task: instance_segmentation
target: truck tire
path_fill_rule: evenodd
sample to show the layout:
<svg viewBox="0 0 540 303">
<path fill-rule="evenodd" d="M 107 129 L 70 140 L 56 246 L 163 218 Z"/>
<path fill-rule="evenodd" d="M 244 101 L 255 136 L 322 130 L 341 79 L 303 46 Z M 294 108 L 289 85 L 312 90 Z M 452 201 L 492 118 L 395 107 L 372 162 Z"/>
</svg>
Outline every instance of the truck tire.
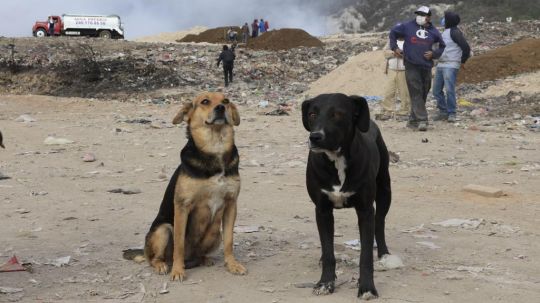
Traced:
<svg viewBox="0 0 540 303">
<path fill-rule="evenodd" d="M 47 34 L 45 30 L 46 29 L 40 28 L 36 30 L 35 36 L 40 38 L 48 36 L 47 35 Z"/>
<path fill-rule="evenodd" d="M 101 38 L 110 39 L 112 36 L 110 31 L 106 30 L 103 30 L 99 32 L 99 37 Z"/>
</svg>

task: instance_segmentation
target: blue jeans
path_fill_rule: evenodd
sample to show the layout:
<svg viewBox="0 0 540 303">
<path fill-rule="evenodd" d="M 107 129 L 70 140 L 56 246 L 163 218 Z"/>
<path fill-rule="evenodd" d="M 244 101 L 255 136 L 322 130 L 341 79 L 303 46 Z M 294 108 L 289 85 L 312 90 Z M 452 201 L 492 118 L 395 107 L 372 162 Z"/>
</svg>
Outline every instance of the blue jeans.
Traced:
<svg viewBox="0 0 540 303">
<path fill-rule="evenodd" d="M 446 67 L 437 67 L 433 87 L 433 95 L 437 102 L 437 106 L 441 114 L 450 115 L 456 115 L 456 99 L 455 88 L 456 80 L 459 69 Z M 445 87 L 446 95 L 443 90 Z"/>
</svg>

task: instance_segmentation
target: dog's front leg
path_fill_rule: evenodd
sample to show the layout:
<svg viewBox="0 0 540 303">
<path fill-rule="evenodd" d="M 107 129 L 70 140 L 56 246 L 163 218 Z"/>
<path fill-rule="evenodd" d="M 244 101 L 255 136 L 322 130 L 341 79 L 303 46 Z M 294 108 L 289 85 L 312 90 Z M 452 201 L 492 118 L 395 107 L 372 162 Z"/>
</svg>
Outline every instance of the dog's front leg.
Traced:
<svg viewBox="0 0 540 303">
<path fill-rule="evenodd" d="M 335 272 L 336 262 L 334 254 L 334 225 L 333 208 L 329 207 L 316 207 L 316 220 L 321 243 L 322 257 L 321 256 L 322 264 L 322 271 L 321 278 L 315 287 L 313 292 L 317 295 L 326 295 L 334 292 L 335 286 L 335 281 L 336 277 Z"/>
<path fill-rule="evenodd" d="M 224 252 L 224 260 L 228 271 L 234 274 L 243 275 L 247 273 L 246 268 L 235 259 L 233 252 L 233 240 L 234 224 L 236 219 L 237 211 L 237 207 L 236 198 L 230 198 L 226 200 L 225 207 L 223 217 L 223 230 Z"/>
<path fill-rule="evenodd" d="M 184 206 L 182 205 L 180 201 L 174 201 L 174 233 L 173 264 L 171 272 L 171 280 L 175 281 L 177 280 L 182 281 L 186 278 L 185 271 L 185 236 L 189 210 Z"/>
<path fill-rule="evenodd" d="M 356 211 L 358 218 L 358 222 L 360 233 L 361 246 L 360 263 L 360 271 L 359 284 L 358 297 L 368 300 L 379 296 L 374 284 L 373 273 L 374 269 L 373 264 L 373 253 L 374 231 L 374 210 L 372 204 L 367 207 L 357 207 Z"/>
</svg>

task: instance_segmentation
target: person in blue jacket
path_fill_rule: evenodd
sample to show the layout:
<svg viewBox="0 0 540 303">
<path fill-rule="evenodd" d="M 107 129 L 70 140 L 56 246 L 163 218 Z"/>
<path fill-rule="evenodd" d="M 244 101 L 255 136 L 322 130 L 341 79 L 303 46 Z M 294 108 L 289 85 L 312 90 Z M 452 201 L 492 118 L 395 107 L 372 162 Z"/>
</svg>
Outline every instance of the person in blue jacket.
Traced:
<svg viewBox="0 0 540 303">
<path fill-rule="evenodd" d="M 407 84 L 411 100 L 411 110 L 407 126 L 411 128 L 416 128 L 420 131 L 426 131 L 428 123 L 428 114 L 426 108 L 426 103 L 428 94 L 431 87 L 431 71 L 434 65 L 433 60 L 439 58 L 442 54 L 445 48 L 445 44 L 440 33 L 431 22 L 431 12 L 429 8 L 425 6 L 421 6 L 415 11 L 416 19 L 405 23 L 400 23 L 393 27 L 390 32 L 389 37 L 390 48 L 394 51 L 397 57 L 403 57 L 404 61 Z M 404 38 L 403 52 L 398 48 L 397 41 L 400 37 Z M 434 50 L 436 43 L 439 46 Z"/>
<path fill-rule="evenodd" d="M 261 34 L 265 32 L 266 31 L 265 27 L 264 23 L 265 24 L 264 20 L 261 18 L 259 22 L 259 33 L 261 33 Z"/>
<path fill-rule="evenodd" d="M 437 64 L 433 88 L 433 94 L 437 102 L 439 113 L 434 119 L 439 121 L 446 120 L 452 123 L 456 122 L 456 101 L 455 86 L 458 72 L 462 64 L 466 62 L 470 56 L 470 47 L 463 34 L 457 26 L 460 21 L 459 15 L 455 13 L 446 11 L 443 20 L 445 28 L 442 34 L 443 39 L 446 45 L 443 53 L 439 59 Z M 444 87 L 446 91 L 446 97 L 443 91 Z"/>
</svg>

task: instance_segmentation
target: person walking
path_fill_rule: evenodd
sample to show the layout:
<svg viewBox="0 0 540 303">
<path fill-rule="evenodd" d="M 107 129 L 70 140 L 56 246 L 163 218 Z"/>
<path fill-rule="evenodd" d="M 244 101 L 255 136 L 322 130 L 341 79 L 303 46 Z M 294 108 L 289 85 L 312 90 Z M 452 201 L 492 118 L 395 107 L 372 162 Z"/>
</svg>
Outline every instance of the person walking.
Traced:
<svg viewBox="0 0 540 303">
<path fill-rule="evenodd" d="M 389 36 L 391 50 L 399 57 L 404 57 L 405 72 L 407 84 L 411 101 L 411 110 L 407 127 L 418 129 L 420 131 L 427 131 L 428 121 L 428 114 L 426 108 L 426 103 L 428 94 L 431 87 L 431 71 L 433 67 L 433 59 L 439 58 L 442 54 L 445 48 L 445 44 L 439 31 L 431 24 L 431 10 L 426 6 L 421 6 L 415 11 L 416 19 L 405 23 L 399 23 L 391 29 Z M 403 51 L 398 48 L 397 41 L 398 37 L 404 37 L 404 43 Z M 433 50 L 435 44 L 438 44 L 438 48 Z"/>
<path fill-rule="evenodd" d="M 399 96 L 400 102 L 400 108 L 395 117 L 397 121 L 406 121 L 410 112 L 410 98 L 407 86 L 407 83 L 405 75 L 405 68 L 403 58 L 397 57 L 394 52 L 390 49 L 388 44 L 384 53 L 386 60 L 386 68 L 385 72 L 388 76 L 388 80 L 386 86 L 384 98 L 381 104 L 383 109 L 379 115 L 376 115 L 376 119 L 381 120 L 386 120 L 391 119 L 394 114 L 396 106 L 396 96 Z M 403 38 L 398 38 L 397 44 L 399 49 L 402 51 L 404 42 Z"/>
<path fill-rule="evenodd" d="M 223 62 L 223 67 L 224 77 L 225 87 L 226 87 L 231 83 L 233 82 L 233 70 L 234 66 L 235 54 L 227 45 L 223 45 L 223 49 L 219 56 L 217 63 L 218 68 L 221 62 Z"/>
<path fill-rule="evenodd" d="M 242 40 L 244 44 L 247 44 L 248 39 L 250 32 L 249 27 L 247 22 L 245 22 L 241 29 L 242 35 Z"/>
<path fill-rule="evenodd" d="M 446 11 L 444 17 L 444 23 L 445 29 L 441 35 L 446 45 L 445 49 L 437 63 L 435 77 L 433 87 L 433 95 L 437 101 L 437 107 L 439 111 L 438 115 L 433 119 L 436 121 L 442 121 L 446 120 L 452 123 L 456 122 L 456 101 L 455 86 L 458 72 L 461 66 L 467 61 L 470 56 L 470 47 L 462 32 L 457 26 L 460 22 L 460 16 L 456 13 Z M 446 95 L 443 90 L 444 87 Z"/>
<path fill-rule="evenodd" d="M 269 29 L 269 24 L 268 20 L 265 20 L 264 23 L 265 32 L 267 32 Z"/>
<path fill-rule="evenodd" d="M 258 23 L 257 19 L 254 19 L 253 23 L 251 24 L 252 28 L 252 38 L 256 38 L 258 35 L 259 26 Z"/>
</svg>

